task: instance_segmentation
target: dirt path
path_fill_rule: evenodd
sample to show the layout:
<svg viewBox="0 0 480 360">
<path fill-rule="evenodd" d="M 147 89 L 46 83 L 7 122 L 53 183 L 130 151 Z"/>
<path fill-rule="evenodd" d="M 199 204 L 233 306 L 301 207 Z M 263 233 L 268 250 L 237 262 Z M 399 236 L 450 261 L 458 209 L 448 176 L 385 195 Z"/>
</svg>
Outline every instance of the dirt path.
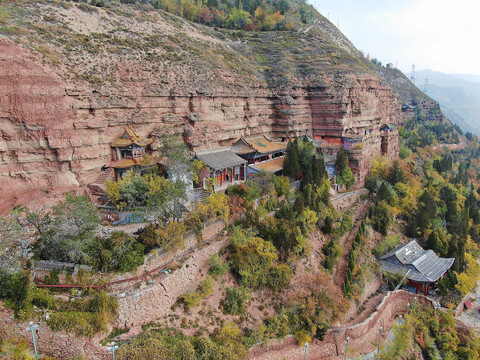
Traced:
<svg viewBox="0 0 480 360">
<path fill-rule="evenodd" d="M 377 344 L 379 334 L 378 330 L 381 325 L 384 330 L 381 341 L 383 346 L 392 327 L 398 323 L 398 315 L 404 315 L 407 308 L 407 304 L 417 295 L 401 290 L 394 292 L 390 292 L 386 297 L 381 300 L 380 304 L 376 304 L 374 312 L 369 315 L 368 318 L 359 323 L 355 321 L 354 325 L 339 324 L 335 327 L 331 328 L 323 341 L 319 341 L 315 339 L 310 343 L 307 353 L 307 359 L 324 360 L 341 360 L 345 359 L 345 347 L 347 335 L 350 339 L 350 344 L 348 350 L 348 358 L 350 359 L 369 354 L 375 351 Z M 249 360 L 279 360 L 283 359 L 292 360 L 299 360 L 304 359 L 304 348 L 298 346 L 294 338 L 290 337 L 282 341 L 271 340 L 271 342 L 253 347 L 249 352 L 248 357 Z M 419 297 L 419 301 L 423 303 L 429 303 L 428 299 L 424 297 Z M 371 300 L 372 306 L 379 300 L 373 297 Z"/>
<path fill-rule="evenodd" d="M 363 303 L 360 307 L 364 306 L 364 310 L 361 313 L 354 317 L 352 321 L 348 323 L 348 326 L 351 326 L 362 323 L 365 320 L 378 308 L 378 306 L 382 301 L 385 296 L 384 294 L 377 294 L 377 295 L 369 299 Z"/>
<path fill-rule="evenodd" d="M 351 231 L 349 232 L 340 239 L 340 245 L 343 249 L 343 253 L 342 257 L 337 260 L 337 262 L 334 273 L 333 278 L 334 283 L 338 286 L 342 286 L 345 278 L 347 266 L 347 259 L 353 242 L 361 222 L 365 217 L 368 207 L 368 202 L 361 202 L 357 210 L 354 215 L 354 225 Z"/>
</svg>

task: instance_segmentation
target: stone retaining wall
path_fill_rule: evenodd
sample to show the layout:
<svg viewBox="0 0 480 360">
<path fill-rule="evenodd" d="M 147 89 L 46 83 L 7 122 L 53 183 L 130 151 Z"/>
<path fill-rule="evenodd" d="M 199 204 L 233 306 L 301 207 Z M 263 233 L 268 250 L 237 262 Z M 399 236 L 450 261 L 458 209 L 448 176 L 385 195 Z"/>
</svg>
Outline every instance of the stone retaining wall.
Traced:
<svg viewBox="0 0 480 360">
<path fill-rule="evenodd" d="M 109 292 L 114 294 L 122 288 L 129 288 L 122 297 L 118 297 L 119 307 L 119 313 L 114 327 L 124 327 L 126 323 L 129 327 L 142 325 L 161 317 L 170 312 L 170 308 L 179 296 L 183 294 L 199 274 L 197 268 L 203 264 L 211 254 L 217 252 L 226 242 L 228 238 L 223 238 L 210 245 L 201 247 L 185 260 L 181 268 L 168 275 L 164 274 L 150 282 L 140 281 L 132 283 L 127 283 L 109 288 Z M 45 322 L 34 323 L 40 327 L 36 333 L 37 348 L 40 353 L 52 355 L 60 359 L 75 359 L 80 355 L 87 360 L 110 360 L 113 355 L 98 343 L 107 335 L 100 334 L 90 339 L 77 337 L 73 334 L 52 331 Z M 29 326 L 28 322 L 18 322 L 13 319 L 13 311 L 4 307 L 3 302 L 0 301 L 0 336 L 20 336 L 25 338 L 33 349 L 31 333 L 24 330 Z M 186 250 L 184 249 L 174 254 L 160 255 L 151 261 L 147 261 L 137 272 L 138 274 L 153 269 L 170 260 Z M 222 221 L 213 221 L 203 230 L 203 241 L 213 240 L 226 227 Z M 189 236 L 185 241 L 186 249 L 191 250 L 198 245 L 196 236 Z M 132 273 L 123 277 L 125 278 L 131 277 Z M 131 287 L 135 285 L 139 285 L 135 290 Z"/>
<path fill-rule="evenodd" d="M 183 295 L 187 290 L 193 290 L 191 286 L 204 276 L 197 270 L 204 264 L 211 255 L 218 252 L 226 243 L 227 239 L 224 239 L 209 246 L 199 249 L 182 264 L 182 267 L 174 271 L 170 274 L 165 274 L 149 283 L 142 283 L 140 289 L 129 292 L 126 296 L 118 298 L 119 306 L 119 312 L 115 326 L 132 328 L 140 326 L 152 321 L 162 318 L 171 312 L 171 308 L 175 303 L 179 297 Z"/>
<path fill-rule="evenodd" d="M 383 344 L 387 335 L 398 316 L 404 314 L 407 308 L 409 302 L 413 304 L 416 295 L 419 303 L 427 303 L 430 301 L 424 297 L 413 294 L 401 290 L 394 292 L 389 292 L 377 308 L 367 319 L 360 323 L 353 326 L 340 328 L 331 328 L 322 342 L 315 340 L 312 343 L 309 352 L 314 353 L 318 356 L 323 358 L 338 357 L 344 359 L 346 338 L 350 337 L 349 356 L 364 354 L 375 351 L 375 345 L 378 341 L 379 329 L 381 325 L 384 329 L 382 339 Z M 275 358 L 276 354 L 280 359 L 285 352 L 286 348 L 291 347 L 293 343 L 291 337 L 279 343 L 278 341 L 273 341 L 267 344 L 256 346 L 251 349 L 249 353 L 249 359 L 264 359 L 263 355 L 268 353 L 270 358 Z"/>
<path fill-rule="evenodd" d="M 112 359 L 112 354 L 106 351 L 106 348 L 98 344 L 105 335 L 98 335 L 92 339 L 84 338 L 79 338 L 72 334 L 68 334 L 64 332 L 55 332 L 51 330 L 45 322 L 34 323 L 40 327 L 35 332 L 37 349 L 39 353 L 45 354 L 49 354 L 63 360 L 78 359 L 80 355 L 85 359 L 103 360 Z M 24 337 L 28 342 L 33 352 L 33 346 L 31 332 L 26 330 L 29 326 L 29 322 L 18 322 L 13 320 L 13 311 L 4 307 L 3 302 L 0 301 L 0 336 L 17 336 Z"/>
</svg>

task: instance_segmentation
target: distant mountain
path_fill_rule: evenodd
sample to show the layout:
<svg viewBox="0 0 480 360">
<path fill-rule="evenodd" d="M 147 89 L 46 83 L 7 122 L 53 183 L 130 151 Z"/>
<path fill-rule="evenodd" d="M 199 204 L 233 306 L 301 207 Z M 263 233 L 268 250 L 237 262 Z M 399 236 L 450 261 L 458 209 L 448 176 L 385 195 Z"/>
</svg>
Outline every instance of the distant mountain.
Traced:
<svg viewBox="0 0 480 360">
<path fill-rule="evenodd" d="M 445 114 L 452 122 L 456 123 L 466 131 L 473 131 L 480 135 L 480 76 L 467 74 L 447 74 L 430 70 L 416 71 L 416 86 L 422 90 L 425 90 L 425 79 L 428 79 L 427 92 L 428 95 L 439 102 L 442 109 Z"/>
<path fill-rule="evenodd" d="M 464 74 L 451 74 L 454 76 L 461 79 L 471 82 L 480 83 L 480 75 Z"/>
</svg>

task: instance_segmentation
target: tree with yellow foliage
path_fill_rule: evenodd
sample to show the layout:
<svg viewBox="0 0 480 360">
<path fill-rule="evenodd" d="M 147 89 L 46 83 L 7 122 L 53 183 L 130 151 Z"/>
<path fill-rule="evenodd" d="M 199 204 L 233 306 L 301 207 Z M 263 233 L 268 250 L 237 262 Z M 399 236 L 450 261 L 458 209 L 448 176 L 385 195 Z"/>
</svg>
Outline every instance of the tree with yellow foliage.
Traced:
<svg viewBox="0 0 480 360">
<path fill-rule="evenodd" d="M 455 286 L 456 288 L 463 296 L 474 289 L 479 279 L 480 271 L 480 266 L 470 253 L 465 253 L 466 268 L 464 272 L 460 273 L 456 273 L 457 278 L 458 282 Z"/>
</svg>

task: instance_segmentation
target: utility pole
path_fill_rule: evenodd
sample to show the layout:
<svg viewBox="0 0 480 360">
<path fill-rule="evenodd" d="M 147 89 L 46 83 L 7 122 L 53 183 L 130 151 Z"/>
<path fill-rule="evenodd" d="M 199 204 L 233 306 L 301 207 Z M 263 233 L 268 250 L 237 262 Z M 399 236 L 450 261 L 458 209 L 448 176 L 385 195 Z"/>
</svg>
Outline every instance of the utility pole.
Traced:
<svg viewBox="0 0 480 360">
<path fill-rule="evenodd" d="M 304 348 L 304 360 L 306 360 L 307 355 L 307 351 L 309 346 L 308 342 L 306 342 Z"/>
<path fill-rule="evenodd" d="M 344 360 L 347 360 L 348 348 L 350 338 L 348 336 L 346 339 L 346 347 Z"/>
<path fill-rule="evenodd" d="M 424 93 L 427 93 L 428 91 L 428 78 L 425 78 L 424 89 L 423 88 Z"/>
<path fill-rule="evenodd" d="M 31 331 L 33 343 L 35 355 L 35 359 L 39 358 L 38 357 L 38 355 L 36 345 L 34 330 L 36 330 L 40 327 L 37 325 L 33 325 L 33 321 L 30 321 L 29 326 L 30 327 L 26 328 L 26 332 Z"/>
<path fill-rule="evenodd" d="M 119 348 L 118 347 L 114 342 L 109 343 L 109 345 L 111 346 L 107 347 L 107 351 L 111 351 L 112 352 L 113 360 L 115 360 L 115 350 Z"/>
<path fill-rule="evenodd" d="M 411 82 L 415 85 L 415 65 L 412 65 L 411 77 L 410 78 Z"/>
<path fill-rule="evenodd" d="M 381 338 L 383 330 L 382 325 L 379 329 L 379 334 L 378 349 L 377 353 L 379 354 L 380 353 L 381 343 Z"/>
</svg>

